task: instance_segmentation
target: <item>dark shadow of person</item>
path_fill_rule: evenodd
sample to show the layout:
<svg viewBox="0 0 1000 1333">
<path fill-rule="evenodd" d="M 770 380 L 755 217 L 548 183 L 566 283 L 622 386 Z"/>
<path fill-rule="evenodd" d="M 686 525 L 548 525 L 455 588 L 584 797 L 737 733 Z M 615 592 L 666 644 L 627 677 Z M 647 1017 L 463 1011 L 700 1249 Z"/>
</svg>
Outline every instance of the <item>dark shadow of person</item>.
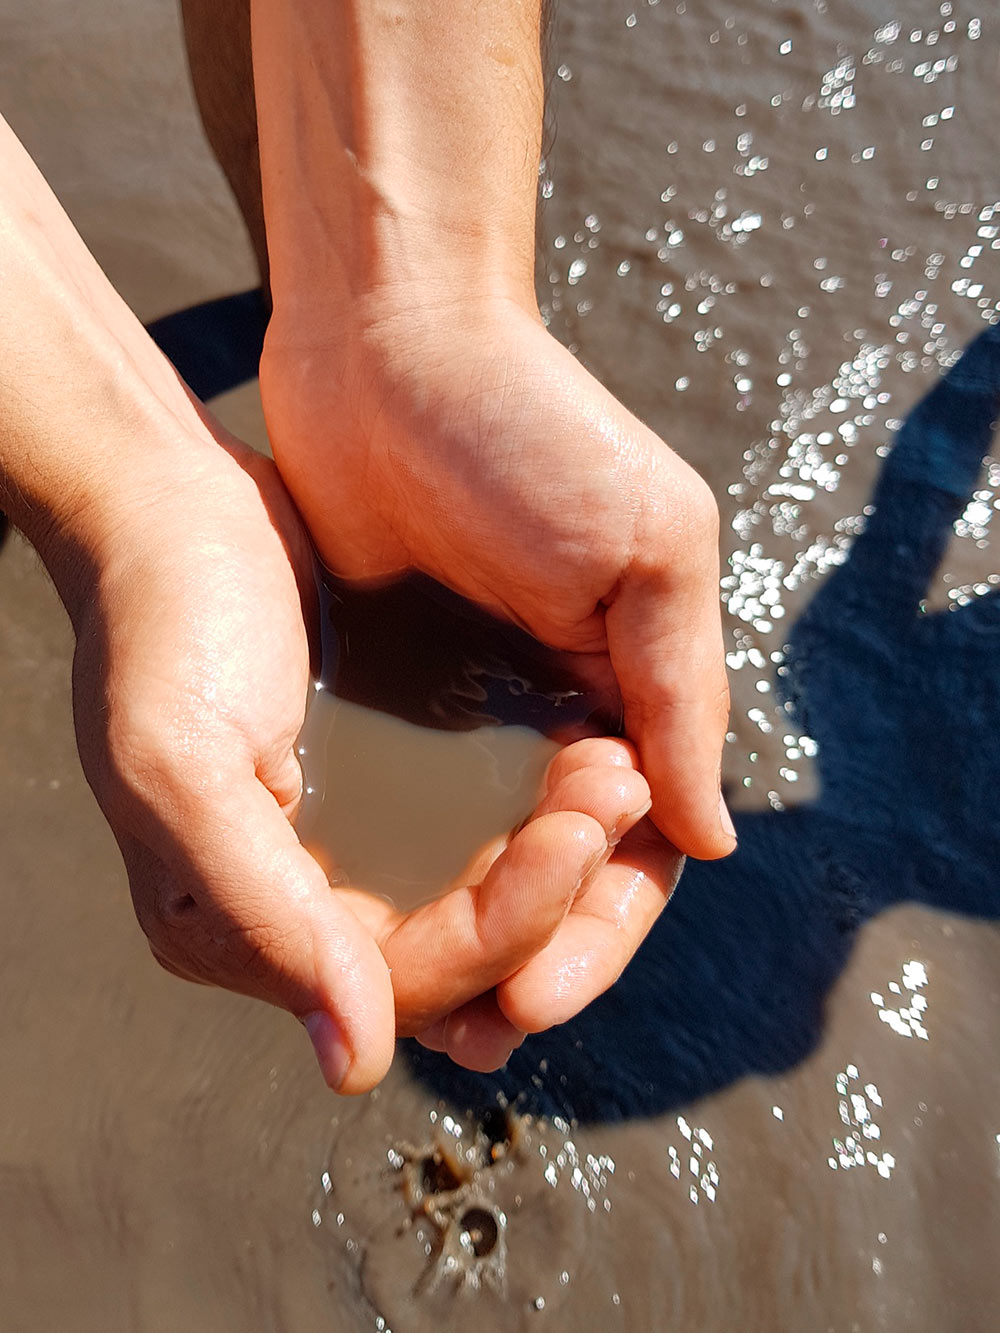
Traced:
<svg viewBox="0 0 1000 1333">
<path fill-rule="evenodd" d="M 928 614 L 921 603 L 957 519 L 971 496 L 1000 406 L 1000 327 L 984 332 L 909 416 L 880 474 L 867 527 L 792 629 L 779 690 L 790 707 L 790 719 L 817 742 L 820 794 L 813 804 L 789 811 L 738 815 L 739 849 L 728 861 L 688 864 L 674 898 L 618 983 L 570 1023 L 529 1038 L 496 1075 L 473 1074 L 409 1041 L 404 1046 L 418 1076 L 452 1102 L 475 1108 L 496 1106 L 497 1094 L 530 1110 L 588 1122 L 660 1113 L 716 1090 L 748 1074 L 777 1074 L 801 1060 L 819 1040 L 825 996 L 843 967 L 860 924 L 887 907 L 907 900 L 984 918 L 1000 917 L 1000 816 L 995 795 L 1000 785 L 1000 604 L 993 592 L 949 612 Z M 573 697 L 556 682 L 536 687 L 538 658 L 518 659 L 517 632 L 503 631 L 500 650 L 482 640 L 482 618 L 460 608 L 449 631 L 434 606 L 455 612 L 457 601 L 417 583 L 424 609 L 407 613 L 405 593 L 386 589 L 359 613 L 346 593 L 340 611 L 361 649 L 340 657 L 337 692 L 430 726 L 463 726 L 472 699 L 477 722 L 500 718 L 552 730 L 524 701 Z M 497 698 L 496 681 L 518 682 L 512 711 Z"/>
<path fill-rule="evenodd" d="M 592 1122 L 662 1112 L 752 1074 L 777 1074 L 803 1059 L 820 1037 L 825 996 L 842 968 L 861 922 L 903 900 L 986 918 L 1000 917 L 1000 813 L 995 796 L 1000 782 L 1000 603 L 992 592 L 957 610 L 927 615 L 921 601 L 975 484 L 1000 406 L 1000 327 L 980 336 L 909 417 L 880 474 L 867 527 L 792 629 L 780 688 L 798 725 L 818 743 L 820 795 L 809 807 L 738 816 L 739 850 L 725 862 L 688 864 L 674 898 L 619 982 L 571 1023 L 528 1039 L 500 1074 L 487 1078 L 456 1069 L 442 1057 L 416 1048 L 412 1060 L 420 1075 L 460 1104 L 485 1105 L 498 1089 L 540 1111 Z"/>
</svg>

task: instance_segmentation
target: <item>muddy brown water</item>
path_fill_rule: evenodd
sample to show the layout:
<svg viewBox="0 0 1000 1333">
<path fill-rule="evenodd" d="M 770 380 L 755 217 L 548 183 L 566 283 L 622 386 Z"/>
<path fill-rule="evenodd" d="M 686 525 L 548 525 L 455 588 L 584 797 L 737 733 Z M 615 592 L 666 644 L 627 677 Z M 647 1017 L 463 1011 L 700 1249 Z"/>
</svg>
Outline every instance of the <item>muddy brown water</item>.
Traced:
<svg viewBox="0 0 1000 1333">
<path fill-rule="evenodd" d="M 325 1092 L 294 1022 L 238 998 L 182 986 L 153 967 L 130 913 L 123 869 L 74 758 L 69 699 L 70 632 L 33 554 L 16 539 L 0 555 L 0 881 L 5 926 L 0 935 L 0 1327 L 21 1333 L 270 1330 L 576 1329 L 753 1330 L 993 1329 L 996 1325 L 1000 1231 L 1000 933 L 989 921 L 903 904 L 868 921 L 828 996 L 815 1049 L 776 1077 L 750 1076 L 659 1115 L 609 1125 L 471 1118 L 413 1078 L 402 1059 L 372 1097 L 342 1102 Z M 724 510 L 726 630 L 735 701 L 725 778 L 743 811 L 795 806 L 816 790 L 810 739 L 792 731 L 772 691 L 785 632 L 857 529 L 885 445 L 909 406 L 998 306 L 1000 175 L 996 152 L 998 19 L 987 5 L 911 3 L 596 4 L 563 5 L 555 33 L 550 148 L 542 175 L 540 295 L 554 331 L 709 478 Z M 0 2 L 2 106 L 114 280 L 143 318 L 251 284 L 237 217 L 202 143 L 186 82 L 177 17 L 167 2 L 23 5 Z M 930 601 L 960 605 L 998 573 L 990 538 L 1000 473 L 990 466 L 961 521 Z M 411 723 L 374 718 L 356 742 L 366 762 L 402 753 Z M 261 443 L 260 413 L 251 388 L 217 404 L 232 428 Z"/>
</svg>

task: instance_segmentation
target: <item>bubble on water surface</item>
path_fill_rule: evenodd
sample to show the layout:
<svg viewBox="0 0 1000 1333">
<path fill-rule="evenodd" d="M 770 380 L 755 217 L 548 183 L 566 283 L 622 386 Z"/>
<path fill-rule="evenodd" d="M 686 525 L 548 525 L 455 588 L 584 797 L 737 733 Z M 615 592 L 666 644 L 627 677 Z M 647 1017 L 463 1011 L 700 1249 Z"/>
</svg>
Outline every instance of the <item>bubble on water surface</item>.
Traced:
<svg viewBox="0 0 1000 1333">
<path fill-rule="evenodd" d="M 875 1110 L 881 1110 L 883 1103 L 878 1088 L 873 1082 L 861 1084 L 861 1075 L 857 1066 L 849 1064 L 836 1076 L 837 1108 L 842 1128 L 832 1138 L 833 1154 L 826 1160 L 831 1170 L 846 1171 L 859 1168 L 872 1168 L 881 1179 L 889 1179 L 896 1166 L 896 1159 L 893 1153 L 886 1151 L 881 1143 L 881 1128 L 875 1117 Z"/>
</svg>

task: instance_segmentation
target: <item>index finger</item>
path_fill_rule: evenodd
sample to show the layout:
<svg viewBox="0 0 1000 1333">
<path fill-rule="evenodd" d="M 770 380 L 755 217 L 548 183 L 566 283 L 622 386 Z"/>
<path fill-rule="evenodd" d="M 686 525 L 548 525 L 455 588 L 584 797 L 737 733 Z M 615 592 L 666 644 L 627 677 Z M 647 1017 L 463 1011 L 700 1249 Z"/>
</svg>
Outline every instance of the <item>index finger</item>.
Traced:
<svg viewBox="0 0 1000 1333">
<path fill-rule="evenodd" d="M 544 814 L 523 828 L 491 867 L 481 884 L 459 887 L 408 914 L 382 944 L 383 953 L 391 969 L 396 1004 L 398 1036 L 422 1030 L 513 973 L 549 941 L 563 919 L 583 879 L 608 850 L 604 828 L 591 815 L 565 810 Z"/>
<path fill-rule="evenodd" d="M 535 1032 L 566 1022 L 615 983 L 636 952 L 675 889 L 685 860 L 646 819 L 627 834 L 608 863 L 597 871 L 548 945 L 511 977 L 497 987 L 497 1004 L 514 1031 Z"/>
</svg>

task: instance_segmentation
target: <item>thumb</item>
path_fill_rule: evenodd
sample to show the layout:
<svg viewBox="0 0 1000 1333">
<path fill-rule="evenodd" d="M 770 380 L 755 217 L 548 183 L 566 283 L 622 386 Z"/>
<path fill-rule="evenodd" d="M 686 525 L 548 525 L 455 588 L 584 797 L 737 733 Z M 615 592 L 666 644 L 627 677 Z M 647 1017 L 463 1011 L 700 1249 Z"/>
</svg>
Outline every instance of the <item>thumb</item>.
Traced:
<svg viewBox="0 0 1000 1333">
<path fill-rule="evenodd" d="M 387 1072 L 394 1050 L 394 1004 L 388 969 L 377 945 L 301 844 L 272 793 L 253 775 L 242 783 L 199 785 L 174 799 L 169 812 L 144 823 L 140 837 L 120 838 L 137 915 L 157 960 L 172 973 L 264 1000 L 295 1015 L 306 1028 L 328 1085 L 343 1093 L 360 1093 L 373 1087 Z"/>
<path fill-rule="evenodd" d="M 707 860 L 728 855 L 736 845 L 734 830 L 720 790 L 720 766 L 729 707 L 718 598 L 718 569 L 713 547 L 702 539 L 701 559 L 680 570 L 654 571 L 648 578 L 639 573 L 622 583 L 605 616 L 609 653 L 624 705 L 626 732 L 639 748 L 640 766 L 649 783 L 653 801 L 652 820 L 680 852 Z"/>
</svg>

